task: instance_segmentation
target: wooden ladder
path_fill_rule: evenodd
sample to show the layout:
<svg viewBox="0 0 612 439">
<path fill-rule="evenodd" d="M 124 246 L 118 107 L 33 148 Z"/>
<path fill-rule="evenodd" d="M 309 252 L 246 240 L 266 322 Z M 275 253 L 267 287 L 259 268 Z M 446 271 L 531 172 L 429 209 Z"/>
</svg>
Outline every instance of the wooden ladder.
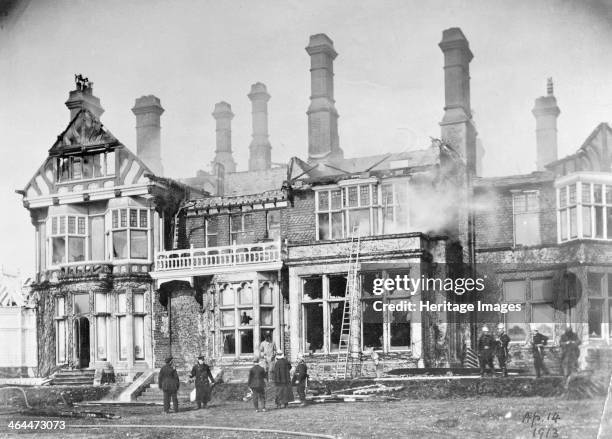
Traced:
<svg viewBox="0 0 612 439">
<path fill-rule="evenodd" d="M 349 372 L 350 344 L 352 329 L 352 315 L 358 304 L 359 296 L 357 289 L 357 278 L 359 265 L 360 245 L 360 237 L 358 233 L 357 227 L 355 227 L 351 236 L 351 241 L 349 259 L 349 263 L 345 293 L 345 299 L 343 309 L 340 336 L 338 344 L 338 351 L 335 374 L 335 379 L 346 379 Z"/>
</svg>

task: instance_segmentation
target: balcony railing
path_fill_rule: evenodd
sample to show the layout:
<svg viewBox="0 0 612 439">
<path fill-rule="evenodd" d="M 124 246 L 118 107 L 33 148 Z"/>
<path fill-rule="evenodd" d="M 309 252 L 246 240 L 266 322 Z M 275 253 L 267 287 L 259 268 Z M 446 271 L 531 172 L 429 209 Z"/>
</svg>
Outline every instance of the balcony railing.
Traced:
<svg viewBox="0 0 612 439">
<path fill-rule="evenodd" d="M 281 247 L 280 240 L 271 242 L 203 248 L 194 248 L 157 252 L 155 256 L 155 271 L 161 271 L 195 269 L 234 266 L 253 264 L 281 262 Z"/>
</svg>

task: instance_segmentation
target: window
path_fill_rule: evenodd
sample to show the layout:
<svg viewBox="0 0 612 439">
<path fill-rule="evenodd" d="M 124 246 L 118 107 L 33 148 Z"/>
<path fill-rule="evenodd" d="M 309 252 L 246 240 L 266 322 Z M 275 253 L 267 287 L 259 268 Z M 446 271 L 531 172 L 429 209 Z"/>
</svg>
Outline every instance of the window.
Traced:
<svg viewBox="0 0 612 439">
<path fill-rule="evenodd" d="M 63 364 L 67 362 L 66 351 L 67 353 L 66 344 L 66 319 L 65 298 L 61 296 L 55 298 L 56 337 L 56 364 Z"/>
<path fill-rule="evenodd" d="M 111 210 L 112 244 L 112 255 L 113 259 L 148 259 L 148 252 L 149 242 L 148 237 L 149 215 L 149 211 L 145 209 L 124 208 Z"/>
<path fill-rule="evenodd" d="M 612 273 L 594 272 L 587 272 L 587 279 L 588 301 L 588 332 L 590 338 L 598 339 L 608 337 L 612 337 L 612 325 L 609 324 L 612 317 Z"/>
<path fill-rule="evenodd" d="M 540 235 L 539 202 L 539 193 L 536 191 L 528 191 L 530 192 L 513 193 L 513 200 L 514 238 L 514 245 L 523 245 L 528 246 L 533 245 L 537 245 L 541 243 Z"/>
<path fill-rule="evenodd" d="M 73 314 L 77 315 L 80 314 L 88 314 L 90 309 L 89 298 L 89 294 L 85 293 L 86 294 L 73 294 Z"/>
<path fill-rule="evenodd" d="M 271 334 L 275 328 L 273 290 L 272 285 L 268 282 L 261 283 L 258 290 L 253 291 L 252 285 L 248 282 L 224 284 L 219 292 L 219 303 L 221 334 L 223 342 L 223 355 L 235 357 L 245 356 L 252 356 L 259 345 L 255 339 L 255 334 L 259 331 L 260 335 Z"/>
<path fill-rule="evenodd" d="M 249 214 L 230 214 L 230 243 L 233 244 L 238 243 L 240 234 L 245 231 L 245 224 L 249 223 L 251 218 Z"/>
<path fill-rule="evenodd" d="M 266 214 L 267 233 L 267 237 L 271 239 L 280 239 L 280 210 L 275 210 L 273 211 L 267 211 Z"/>
<path fill-rule="evenodd" d="M 205 243 L 206 247 L 216 247 L 217 245 L 218 221 L 218 217 L 208 217 L 205 221 Z"/>
<path fill-rule="evenodd" d="M 118 332 L 117 330 L 119 344 L 119 359 L 124 361 L 127 360 L 128 351 L 127 328 L 127 321 L 126 317 L 127 309 L 127 297 L 125 292 L 118 292 L 116 296 L 117 298 L 117 320 Z"/>
<path fill-rule="evenodd" d="M 50 242 L 51 261 L 53 266 L 69 262 L 78 262 L 86 260 L 87 248 L 87 217 L 80 215 L 64 215 L 60 216 L 54 216 L 50 218 L 51 225 Z"/>
<path fill-rule="evenodd" d="M 144 333 L 145 311 L 144 292 L 133 291 L 133 321 L 134 359 L 137 360 L 145 360 L 145 340 Z"/>
<path fill-rule="evenodd" d="M 552 339 L 554 335 L 554 331 L 555 313 L 553 305 L 554 295 L 552 278 L 533 278 L 531 279 L 509 280 L 503 280 L 503 290 L 504 300 L 506 303 L 521 304 L 521 311 L 512 311 L 505 314 L 506 322 L 506 328 L 511 341 L 524 342 L 529 331 L 528 325 L 532 324 L 544 335 Z"/>
<path fill-rule="evenodd" d="M 60 182 L 79 180 L 83 180 L 111 176 L 115 174 L 115 166 L 114 151 L 100 153 L 70 156 L 57 158 L 56 167 L 57 167 L 56 180 Z"/>
<path fill-rule="evenodd" d="M 316 206 L 317 240 L 339 239 L 349 237 L 354 232 L 362 236 L 376 235 L 378 231 L 379 214 L 378 187 L 374 184 L 362 184 L 330 189 L 316 190 Z"/>
<path fill-rule="evenodd" d="M 558 188 L 558 205 L 559 239 L 563 241 L 574 239 L 590 238 L 612 240 L 612 185 L 598 184 L 587 182 L 578 182 Z"/>
<path fill-rule="evenodd" d="M 408 181 L 397 181 L 383 184 L 381 190 L 382 194 L 383 234 L 390 234 L 407 232 L 409 224 L 408 199 Z"/>
<path fill-rule="evenodd" d="M 109 326 L 110 316 L 109 312 L 108 295 L 105 293 L 95 293 L 95 305 L 96 337 L 96 359 L 99 361 L 106 361 L 108 358 L 108 348 Z"/>
<path fill-rule="evenodd" d="M 411 350 L 411 328 L 412 314 L 407 311 L 391 311 L 387 308 L 383 309 L 382 304 L 399 304 L 403 301 L 411 301 L 410 292 L 402 290 L 389 291 L 377 296 L 372 293 L 375 278 L 395 278 L 398 274 L 402 277 L 409 272 L 401 271 L 385 271 L 365 272 L 361 274 L 362 322 L 362 349 L 372 349 L 387 352 L 397 350 Z"/>
</svg>

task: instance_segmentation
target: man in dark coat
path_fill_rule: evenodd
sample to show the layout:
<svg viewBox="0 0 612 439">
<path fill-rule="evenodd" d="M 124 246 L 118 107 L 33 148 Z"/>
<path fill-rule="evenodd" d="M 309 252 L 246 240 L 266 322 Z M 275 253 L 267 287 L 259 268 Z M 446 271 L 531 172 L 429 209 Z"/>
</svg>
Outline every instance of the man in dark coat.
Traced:
<svg viewBox="0 0 612 439">
<path fill-rule="evenodd" d="M 301 354 L 298 354 L 298 364 L 294 372 L 292 383 L 297 384 L 297 393 L 303 407 L 306 403 L 306 399 L 305 390 L 308 376 L 307 371 L 308 369 L 303 357 Z"/>
<path fill-rule="evenodd" d="M 493 358 L 495 349 L 495 340 L 492 335 L 489 334 L 489 330 L 487 326 L 483 326 L 481 335 L 478 341 L 478 348 L 480 368 L 480 374 L 482 378 L 485 373 L 486 367 L 488 366 L 491 374 L 494 374 Z"/>
<path fill-rule="evenodd" d="M 159 387 L 163 392 L 164 413 L 169 413 L 170 405 L 170 398 L 172 400 L 174 412 L 178 412 L 178 401 L 177 394 L 180 384 L 178 374 L 173 365 L 173 357 L 169 357 L 165 359 L 165 365 L 160 369 L 158 380 Z"/>
<path fill-rule="evenodd" d="M 195 378 L 196 400 L 198 410 L 203 407 L 206 408 L 210 398 L 212 388 L 210 384 L 215 384 L 215 381 L 211 373 L 209 366 L 205 364 L 203 355 L 198 357 L 198 363 L 191 369 L 190 378 Z"/>
<path fill-rule="evenodd" d="M 542 372 L 548 375 L 549 373 L 544 363 L 544 347 L 547 343 L 548 339 L 545 335 L 539 333 L 537 327 L 534 331 L 531 344 L 532 344 L 532 350 L 534 362 L 534 366 L 536 374 L 536 377 L 540 377 Z"/>
<path fill-rule="evenodd" d="M 276 362 L 273 371 L 273 380 L 275 384 L 276 392 L 276 397 L 275 399 L 277 408 L 285 408 L 288 406 L 288 402 L 293 400 L 293 396 L 291 388 L 291 382 L 290 371 L 291 367 L 290 363 L 286 360 L 282 351 L 279 351 L 276 356 Z"/>
<path fill-rule="evenodd" d="M 496 354 L 499 364 L 499 366 L 503 373 L 504 377 L 508 376 L 507 367 L 506 363 L 507 363 L 509 357 L 508 352 L 508 347 L 510 340 L 509 336 L 505 332 L 504 324 L 500 323 L 497 329 Z"/>
<path fill-rule="evenodd" d="M 569 377 L 572 373 L 578 369 L 578 360 L 580 353 L 579 346 L 581 342 L 576 334 L 568 324 L 565 332 L 561 336 L 559 341 L 561 349 L 561 367 L 564 377 Z"/>
<path fill-rule="evenodd" d="M 264 368 L 259 365 L 259 360 L 256 356 L 254 360 L 254 364 L 249 372 L 248 383 L 249 388 L 253 391 L 253 402 L 256 412 L 266 411 L 265 404 L 265 390 L 267 379 L 267 374 Z M 259 405 L 261 402 L 261 411 Z"/>
</svg>

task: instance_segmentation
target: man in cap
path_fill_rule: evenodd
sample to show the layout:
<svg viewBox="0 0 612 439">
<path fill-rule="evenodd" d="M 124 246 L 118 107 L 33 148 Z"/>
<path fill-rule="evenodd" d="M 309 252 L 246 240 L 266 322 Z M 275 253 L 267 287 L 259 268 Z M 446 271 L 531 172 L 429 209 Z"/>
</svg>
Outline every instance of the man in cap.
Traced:
<svg viewBox="0 0 612 439">
<path fill-rule="evenodd" d="M 276 396 L 275 400 L 276 404 L 276 408 L 285 408 L 288 406 L 288 402 L 293 400 L 293 395 L 291 387 L 291 380 L 290 371 L 291 367 L 290 363 L 286 360 L 282 351 L 278 351 L 276 355 L 276 361 L 274 365 L 272 377 L 275 384 L 276 392 Z"/>
<path fill-rule="evenodd" d="M 537 378 L 540 377 L 542 372 L 547 375 L 550 374 L 546 367 L 544 363 L 544 347 L 547 343 L 548 337 L 540 333 L 538 329 L 534 327 L 533 331 L 532 342 L 532 350 L 534 362 L 534 366 Z"/>
<path fill-rule="evenodd" d="M 165 359 L 165 365 L 160 370 L 158 378 L 158 383 L 159 387 L 163 392 L 164 413 L 169 413 L 170 405 L 170 400 L 172 399 L 174 412 L 178 412 L 178 401 L 177 394 L 180 383 L 178 374 L 173 364 L 173 357 L 170 356 Z"/>
<path fill-rule="evenodd" d="M 508 347 L 510 340 L 509 336 L 505 332 L 505 328 L 503 323 L 499 323 L 497 327 L 496 354 L 499 364 L 500 369 L 502 370 L 504 377 L 508 376 L 507 368 L 506 364 L 508 360 L 509 356 Z"/>
<path fill-rule="evenodd" d="M 297 385 L 297 392 L 302 406 L 306 405 L 306 397 L 305 392 L 308 375 L 307 372 L 308 369 L 302 354 L 298 354 L 297 358 L 298 364 L 295 369 L 292 382 Z"/>
<path fill-rule="evenodd" d="M 198 410 L 203 407 L 207 409 L 207 403 L 209 402 L 212 388 L 210 384 L 214 385 L 215 381 L 212 375 L 209 367 L 204 361 L 204 356 L 199 356 L 197 364 L 193 366 L 190 374 L 190 378 L 195 378 L 196 400 Z"/>
<path fill-rule="evenodd" d="M 564 377 L 569 377 L 572 373 L 578 369 L 578 360 L 580 353 L 579 346 L 581 342 L 575 332 L 574 333 L 571 325 L 568 325 L 565 332 L 561 336 L 559 341 L 561 349 L 561 367 Z"/>
<path fill-rule="evenodd" d="M 252 390 L 252 395 L 255 412 L 266 411 L 265 402 L 265 389 L 267 381 L 267 374 L 264 368 L 261 367 L 259 358 L 255 357 L 253 361 L 254 364 L 249 372 L 248 383 L 249 388 Z M 261 411 L 259 405 L 261 402 Z"/>
<path fill-rule="evenodd" d="M 494 354 L 495 345 L 495 341 L 492 335 L 489 334 L 489 330 L 487 326 L 483 326 L 481 335 L 478 341 L 479 358 L 480 368 L 480 374 L 482 378 L 484 376 L 487 365 L 491 371 L 488 373 L 494 374 L 493 358 Z"/>
</svg>

